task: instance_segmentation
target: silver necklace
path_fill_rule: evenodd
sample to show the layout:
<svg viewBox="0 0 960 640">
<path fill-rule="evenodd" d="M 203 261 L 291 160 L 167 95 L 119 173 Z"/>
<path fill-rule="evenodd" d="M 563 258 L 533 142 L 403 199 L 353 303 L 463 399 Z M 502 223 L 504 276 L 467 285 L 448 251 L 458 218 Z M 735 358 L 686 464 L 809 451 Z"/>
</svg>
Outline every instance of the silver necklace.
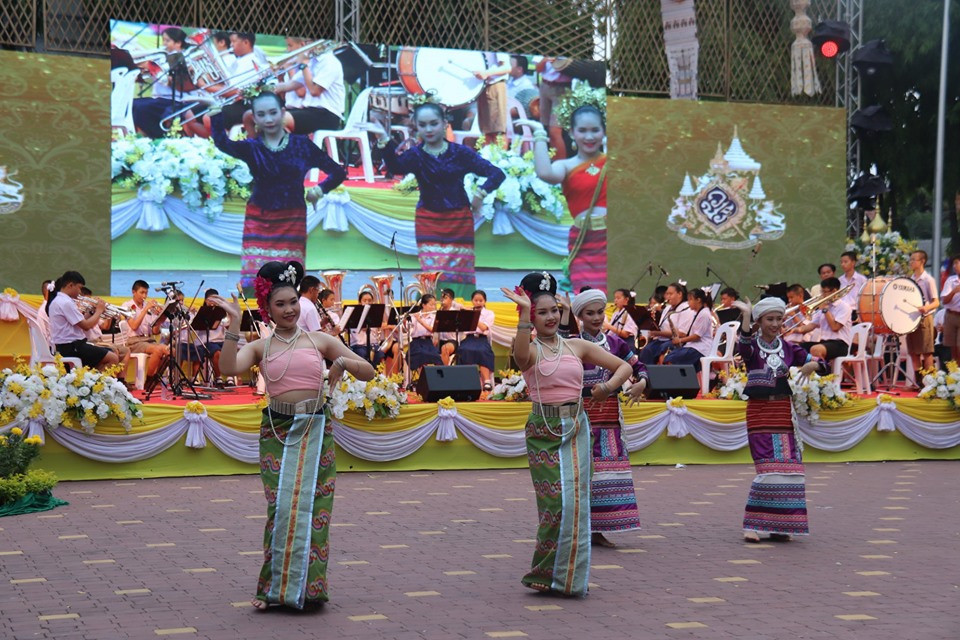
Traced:
<svg viewBox="0 0 960 640">
<path fill-rule="evenodd" d="M 275 330 L 272 335 L 274 335 L 277 339 L 286 344 L 290 344 L 296 342 L 302 333 L 302 329 L 298 325 L 295 330 L 294 334 L 290 338 L 286 338 L 281 335 Z"/>
<path fill-rule="evenodd" d="M 314 407 L 314 413 L 312 413 L 303 432 L 297 440 L 291 442 L 281 439 L 275 428 L 272 416 L 272 411 L 269 405 L 267 406 L 268 420 L 272 432 L 275 438 L 285 447 L 297 444 L 307 436 L 314 422 L 316 415 L 316 411 L 319 409 L 323 395 L 323 384 L 321 383 L 318 389 L 318 393 Z M 307 336 L 312 344 L 322 364 L 323 358 L 317 345 L 312 336 L 308 332 Z M 287 365 L 288 367 L 293 354 L 291 352 L 291 356 L 288 360 Z M 279 379 L 272 381 L 276 383 Z M 285 367 L 284 373 L 287 371 Z M 287 435 L 290 435 L 288 430 Z"/>
<path fill-rule="evenodd" d="M 596 338 L 584 332 L 582 335 L 587 341 L 597 344 L 605 350 L 609 351 L 607 335 L 602 331 L 600 331 Z"/>
<path fill-rule="evenodd" d="M 761 356 L 769 367 L 776 371 L 784 367 L 782 348 L 782 341 L 778 336 L 774 343 L 768 346 L 762 338 L 758 337 L 757 344 L 763 355 Z"/>
</svg>

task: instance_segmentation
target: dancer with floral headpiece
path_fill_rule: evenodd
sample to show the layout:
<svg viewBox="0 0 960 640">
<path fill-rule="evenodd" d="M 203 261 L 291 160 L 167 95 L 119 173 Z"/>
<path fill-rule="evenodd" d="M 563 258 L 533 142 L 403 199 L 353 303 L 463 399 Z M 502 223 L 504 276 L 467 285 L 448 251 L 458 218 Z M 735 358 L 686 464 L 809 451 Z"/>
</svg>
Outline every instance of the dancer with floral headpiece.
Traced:
<svg viewBox="0 0 960 640">
<path fill-rule="evenodd" d="M 264 536 L 264 560 L 253 605 L 262 610 L 275 603 L 302 610 L 306 604 L 317 605 L 328 600 L 326 570 L 329 552 L 328 541 L 336 472 L 332 426 L 325 411 L 325 394 L 336 387 L 345 372 L 365 381 L 375 377 L 374 369 L 335 337 L 322 332 L 304 332 L 297 324 L 301 308 L 297 288 L 305 272 L 300 262 L 272 262 L 262 265 L 254 284 L 261 314 L 276 325 L 271 335 L 247 344 L 238 351 L 239 334 L 227 330 L 219 364 L 225 375 L 239 375 L 257 364 L 264 375 L 270 400 L 262 415 L 260 434 L 260 473 L 267 499 L 267 519 Z M 235 294 L 231 302 L 220 296 L 210 296 L 210 301 L 226 310 L 232 327 L 239 327 L 240 309 Z M 330 360 L 329 386 L 324 382 L 325 360 Z"/>
<path fill-rule="evenodd" d="M 526 275 L 517 290 L 500 289 L 507 297 L 517 303 L 520 317 L 514 351 L 514 357 L 528 386 L 533 407 L 526 425 L 527 455 L 537 500 L 539 524 L 532 568 L 522 580 L 523 584 L 535 590 L 582 596 L 587 594 L 590 562 L 590 492 L 592 453 L 589 421 L 583 407 L 584 365 L 602 367 L 613 373 L 608 380 L 594 385 L 590 391 L 590 399 L 600 402 L 617 393 L 633 372 L 629 364 L 595 344 L 585 340 L 563 338 L 558 332 L 561 316 L 556 296 L 557 281 L 547 272 Z M 531 341 L 531 329 L 535 329 L 536 337 Z"/>
</svg>

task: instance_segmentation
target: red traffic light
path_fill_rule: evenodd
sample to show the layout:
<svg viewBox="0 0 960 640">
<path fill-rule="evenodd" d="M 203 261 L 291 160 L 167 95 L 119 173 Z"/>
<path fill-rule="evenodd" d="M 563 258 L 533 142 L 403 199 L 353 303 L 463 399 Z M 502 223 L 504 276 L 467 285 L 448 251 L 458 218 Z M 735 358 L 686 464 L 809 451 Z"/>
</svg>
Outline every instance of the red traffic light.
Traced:
<svg viewBox="0 0 960 640">
<path fill-rule="evenodd" d="M 821 45 L 820 51 L 823 56 L 827 58 L 834 58 L 839 52 L 839 48 L 838 44 L 834 41 L 830 40 L 825 42 Z"/>
</svg>

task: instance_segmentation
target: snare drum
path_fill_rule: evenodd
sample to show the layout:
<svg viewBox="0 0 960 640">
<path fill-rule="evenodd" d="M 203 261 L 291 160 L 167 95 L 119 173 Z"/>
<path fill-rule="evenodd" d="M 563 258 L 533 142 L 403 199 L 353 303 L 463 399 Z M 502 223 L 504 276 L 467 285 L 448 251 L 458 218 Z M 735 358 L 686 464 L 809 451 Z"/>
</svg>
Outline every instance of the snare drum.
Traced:
<svg viewBox="0 0 960 640">
<path fill-rule="evenodd" d="M 415 95 L 428 93 L 434 95 L 439 102 L 449 108 L 458 108 L 469 104 L 477 99 L 483 90 L 484 82 L 473 75 L 474 71 L 486 69 L 483 53 L 475 51 L 418 47 L 402 47 L 397 59 L 398 74 L 401 84 L 408 93 Z"/>
<path fill-rule="evenodd" d="M 858 299 L 858 319 L 862 322 L 872 322 L 876 334 L 887 334 L 892 333 L 901 335 L 910 333 L 916 329 L 921 319 L 921 314 L 916 308 L 924 304 L 922 292 L 917 284 L 911 278 L 901 277 L 885 276 L 867 280 L 860 291 Z"/>
</svg>

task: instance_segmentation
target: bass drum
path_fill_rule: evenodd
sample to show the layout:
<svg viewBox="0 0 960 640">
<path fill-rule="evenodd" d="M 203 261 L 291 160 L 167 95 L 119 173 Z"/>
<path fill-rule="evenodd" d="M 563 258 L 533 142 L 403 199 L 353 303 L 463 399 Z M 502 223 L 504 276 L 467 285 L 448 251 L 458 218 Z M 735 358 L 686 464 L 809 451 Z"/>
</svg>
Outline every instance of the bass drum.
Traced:
<svg viewBox="0 0 960 640">
<path fill-rule="evenodd" d="M 916 329 L 921 319 L 921 314 L 916 308 L 924 304 L 922 292 L 917 284 L 910 278 L 902 277 L 884 276 L 867 280 L 859 292 L 858 305 L 858 321 L 863 322 L 871 322 L 876 334 L 888 334 L 892 333 L 901 335 L 910 333 Z"/>
<path fill-rule="evenodd" d="M 434 95 L 437 101 L 449 108 L 456 108 L 468 105 L 476 100 L 482 92 L 484 85 L 483 81 L 474 76 L 472 72 L 486 68 L 482 52 L 420 47 L 402 47 L 397 59 L 397 66 L 400 83 L 408 93 L 413 95 L 428 94 Z"/>
</svg>

